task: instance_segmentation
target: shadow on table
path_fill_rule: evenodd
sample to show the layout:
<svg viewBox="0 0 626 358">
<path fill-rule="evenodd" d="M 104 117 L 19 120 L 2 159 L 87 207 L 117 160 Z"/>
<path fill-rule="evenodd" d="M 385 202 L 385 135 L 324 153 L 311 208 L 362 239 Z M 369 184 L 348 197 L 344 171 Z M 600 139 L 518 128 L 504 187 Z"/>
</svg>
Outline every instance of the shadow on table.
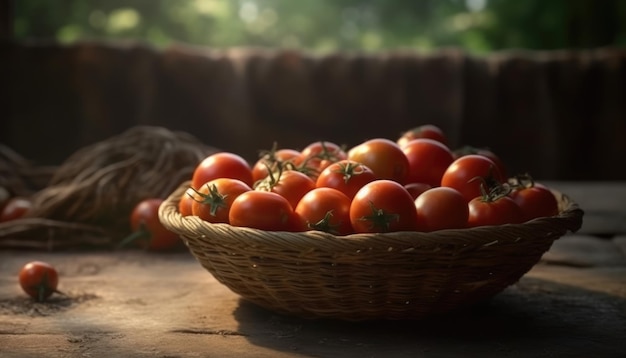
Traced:
<svg viewBox="0 0 626 358">
<path fill-rule="evenodd" d="M 492 299 L 465 310 L 422 320 L 408 321 L 384 321 L 350 322 L 331 320 L 310 320 L 276 314 L 243 300 L 234 313 L 239 325 L 238 330 L 253 344 L 304 356 L 327 357 L 397 357 L 432 356 L 443 357 L 470 356 L 491 357 L 496 356 L 519 357 L 613 357 L 626 356 L 623 340 L 626 335 L 626 302 L 624 298 L 588 291 L 535 278 L 524 278 Z"/>
</svg>

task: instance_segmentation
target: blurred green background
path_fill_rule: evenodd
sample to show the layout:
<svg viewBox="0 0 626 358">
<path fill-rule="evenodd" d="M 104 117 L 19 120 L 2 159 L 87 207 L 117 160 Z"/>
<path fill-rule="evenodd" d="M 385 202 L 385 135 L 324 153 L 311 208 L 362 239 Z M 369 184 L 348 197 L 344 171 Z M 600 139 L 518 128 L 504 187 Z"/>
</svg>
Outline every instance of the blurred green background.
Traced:
<svg viewBox="0 0 626 358">
<path fill-rule="evenodd" d="M 424 51 L 445 47 L 459 47 L 476 54 L 507 49 L 579 49 L 626 46 L 626 1 L 620 0 L 337 0 L 90 0 L 20 0 L 13 3 L 13 36 L 17 41 L 32 38 L 54 39 L 66 43 L 89 39 L 101 40 L 124 39 L 144 41 L 157 47 L 167 46 L 175 42 L 217 48 L 244 47 L 274 47 L 303 49 L 318 53 L 338 51 L 360 51 L 369 52 L 403 48 Z"/>
</svg>

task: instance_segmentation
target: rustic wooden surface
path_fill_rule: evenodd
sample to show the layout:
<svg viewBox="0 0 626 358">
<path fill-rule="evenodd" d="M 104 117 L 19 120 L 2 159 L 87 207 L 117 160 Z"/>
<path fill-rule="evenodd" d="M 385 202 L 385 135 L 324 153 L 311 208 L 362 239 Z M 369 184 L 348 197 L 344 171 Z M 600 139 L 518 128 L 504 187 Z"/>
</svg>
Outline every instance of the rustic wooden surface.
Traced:
<svg viewBox="0 0 626 358">
<path fill-rule="evenodd" d="M 153 254 L 137 251 L 113 252 L 58 252 L 0 251 L 0 357 L 340 357 L 621 357 L 626 356 L 626 236 L 623 225 L 626 184 L 605 183 L 581 184 L 555 183 L 554 187 L 570 194 L 586 209 L 586 217 L 595 218 L 585 222 L 580 232 L 559 239 L 536 266 L 517 283 L 492 299 L 469 310 L 422 321 L 349 323 L 332 321 L 312 321 L 278 315 L 243 301 L 204 270 L 189 253 Z M 35 303 L 23 294 L 16 280 L 17 273 L 25 262 L 36 259 L 48 261 L 59 269 L 61 279 L 59 287 L 67 296 L 55 295 L 46 303 Z"/>
</svg>

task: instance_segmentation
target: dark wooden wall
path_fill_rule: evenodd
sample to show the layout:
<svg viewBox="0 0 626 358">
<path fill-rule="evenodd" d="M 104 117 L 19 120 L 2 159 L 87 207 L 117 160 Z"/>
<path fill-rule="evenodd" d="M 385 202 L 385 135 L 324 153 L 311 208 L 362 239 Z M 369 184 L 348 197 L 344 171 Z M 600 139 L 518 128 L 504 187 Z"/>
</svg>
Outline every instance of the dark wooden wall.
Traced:
<svg viewBox="0 0 626 358">
<path fill-rule="evenodd" d="M 467 145 L 490 147 L 504 159 L 512 173 L 527 171 L 540 179 L 595 180 L 626 180 L 626 167 L 622 163 L 626 153 L 626 49 L 540 52 L 521 51 L 496 53 L 486 56 L 472 56 L 455 48 L 432 53 L 394 52 L 378 54 L 335 54 L 320 56 L 299 52 L 240 49 L 224 51 L 178 46 L 160 50 L 138 43 L 119 43 L 87 42 L 65 46 L 53 43 L 23 43 L 3 42 L 0 47 L 0 87 L 5 98 L 0 127 L 0 141 L 24 156 L 42 164 L 57 164 L 81 146 L 107 138 L 137 124 L 157 125 L 189 132 L 211 146 L 240 153 L 252 161 L 260 149 L 268 149 L 275 140 L 280 146 L 301 148 L 310 142 L 323 139 L 350 146 L 368 138 L 381 136 L 395 138 L 403 131 L 423 123 L 434 123 L 448 132 L 452 147 Z"/>
</svg>

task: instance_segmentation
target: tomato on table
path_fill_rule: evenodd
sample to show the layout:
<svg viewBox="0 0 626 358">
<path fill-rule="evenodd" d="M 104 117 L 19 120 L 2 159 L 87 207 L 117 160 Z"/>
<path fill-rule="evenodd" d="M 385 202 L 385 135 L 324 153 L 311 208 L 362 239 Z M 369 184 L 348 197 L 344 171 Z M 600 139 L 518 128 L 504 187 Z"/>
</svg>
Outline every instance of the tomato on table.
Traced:
<svg viewBox="0 0 626 358">
<path fill-rule="evenodd" d="M 392 180 L 402 184 L 406 183 L 407 177 L 409 170 L 409 162 L 406 156 L 400 147 L 394 142 L 385 138 L 374 138 L 361 143 L 351 148 L 348 152 L 348 159 L 364 164 L 372 170 L 378 179 Z"/>
<path fill-rule="evenodd" d="M 236 154 L 228 152 L 219 152 L 208 156 L 197 165 L 192 175 L 191 184 L 193 188 L 198 189 L 208 181 L 219 178 L 229 178 L 238 179 L 251 186 L 253 186 L 252 169 L 247 161 L 242 157 Z"/>
<path fill-rule="evenodd" d="M 357 193 L 353 199 L 350 209 L 350 217 L 352 226 L 355 232 L 366 233 L 382 232 L 405 231 L 412 231 L 417 229 L 417 214 L 413 199 L 411 195 L 404 187 L 404 186 L 393 180 L 380 179 L 371 182 L 363 186 Z"/>
<path fill-rule="evenodd" d="M 59 280 L 58 273 L 55 267 L 46 262 L 40 261 L 32 261 L 23 266 L 19 273 L 19 283 L 23 291 L 38 302 L 43 302 L 54 293 L 61 293 L 57 288 Z"/>
<path fill-rule="evenodd" d="M 288 200 L 279 194 L 269 191 L 252 190 L 241 194 L 233 201 L 229 214 L 229 223 L 234 226 L 254 228 L 263 230 L 274 231 L 301 231 L 302 229 L 298 218 Z"/>
<path fill-rule="evenodd" d="M 445 229 L 461 229 L 467 227 L 469 212 L 468 204 L 462 194 L 455 189 L 447 187 L 437 187 L 427 190 L 417 197 L 415 204 L 417 211 L 417 226 L 418 230 L 427 232 Z"/>
<path fill-rule="evenodd" d="M 327 187 L 336 189 L 345 194 L 348 198 L 352 199 L 359 189 L 369 182 L 374 181 L 376 177 L 373 171 L 365 165 L 348 159 L 345 159 L 330 165 L 320 173 L 316 181 L 316 187 Z"/>
<path fill-rule="evenodd" d="M 295 211 L 302 222 L 304 230 L 315 230 L 327 232 L 336 235 L 347 235 L 353 233 L 353 231 L 350 220 L 350 211 L 351 199 L 347 197 L 344 193 L 336 189 L 328 187 L 319 187 L 305 194 L 297 205 Z"/>
</svg>

